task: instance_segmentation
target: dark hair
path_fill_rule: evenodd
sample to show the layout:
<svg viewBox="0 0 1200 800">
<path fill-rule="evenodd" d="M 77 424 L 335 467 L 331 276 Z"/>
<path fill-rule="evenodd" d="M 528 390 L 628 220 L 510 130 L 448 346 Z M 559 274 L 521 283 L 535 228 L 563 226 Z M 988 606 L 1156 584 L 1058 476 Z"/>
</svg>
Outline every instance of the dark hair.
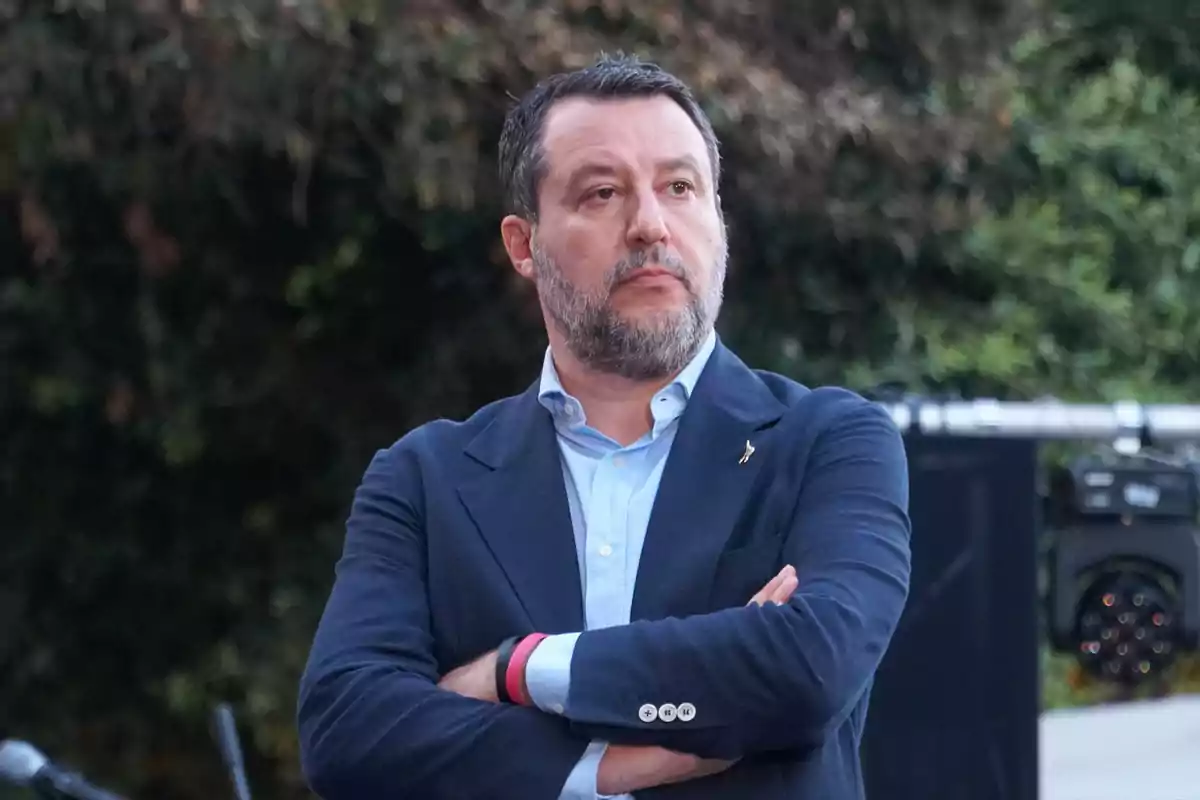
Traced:
<svg viewBox="0 0 1200 800">
<path fill-rule="evenodd" d="M 603 56 L 591 66 L 545 79 L 527 93 L 507 115 L 499 143 L 499 169 L 506 210 L 530 220 L 536 219 L 538 210 L 537 195 L 545 170 L 542 136 L 546 116 L 556 101 L 570 97 L 587 97 L 601 99 L 661 96 L 669 97 L 685 111 L 700 131 L 705 141 L 712 170 L 713 187 L 719 186 L 720 170 L 719 144 L 710 122 L 687 85 L 655 64 L 641 61 L 635 57 L 618 54 L 613 56 Z"/>
</svg>

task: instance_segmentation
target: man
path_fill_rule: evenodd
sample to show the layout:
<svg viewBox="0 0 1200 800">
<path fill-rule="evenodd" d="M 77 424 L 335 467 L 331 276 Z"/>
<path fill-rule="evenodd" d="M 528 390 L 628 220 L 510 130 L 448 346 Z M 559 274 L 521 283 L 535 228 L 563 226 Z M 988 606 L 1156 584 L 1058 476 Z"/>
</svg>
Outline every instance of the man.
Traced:
<svg viewBox="0 0 1200 800">
<path fill-rule="evenodd" d="M 745 366 L 713 334 L 726 270 L 726 236 L 718 194 L 720 160 L 712 127 L 683 83 L 653 66 L 626 59 L 607 60 L 538 85 L 509 114 L 500 145 L 501 175 L 511 209 L 500 228 L 513 267 L 536 287 L 549 339 L 542 375 L 524 394 L 490 404 L 464 422 L 437 421 L 419 427 L 373 458 L 354 499 L 337 576 L 301 685 L 298 719 L 303 767 L 313 789 L 327 800 L 384 798 L 534 800 L 616 797 L 848 800 L 864 796 L 858 754 L 872 679 L 906 601 L 910 568 L 906 459 L 901 438 L 883 410 L 844 389 L 813 389 Z"/>
</svg>

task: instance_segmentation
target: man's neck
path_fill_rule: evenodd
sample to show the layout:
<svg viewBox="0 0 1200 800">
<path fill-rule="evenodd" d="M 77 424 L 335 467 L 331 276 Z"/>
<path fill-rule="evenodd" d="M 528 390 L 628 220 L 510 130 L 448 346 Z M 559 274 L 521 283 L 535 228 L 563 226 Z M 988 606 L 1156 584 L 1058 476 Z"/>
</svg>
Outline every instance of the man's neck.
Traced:
<svg viewBox="0 0 1200 800">
<path fill-rule="evenodd" d="M 638 381 L 590 369 L 573 357 L 564 346 L 551 343 L 551 351 L 556 372 L 563 389 L 581 403 L 590 426 L 623 445 L 631 444 L 649 431 L 653 424 L 649 403 L 655 394 L 674 379 L 675 375 L 647 381 Z"/>
</svg>

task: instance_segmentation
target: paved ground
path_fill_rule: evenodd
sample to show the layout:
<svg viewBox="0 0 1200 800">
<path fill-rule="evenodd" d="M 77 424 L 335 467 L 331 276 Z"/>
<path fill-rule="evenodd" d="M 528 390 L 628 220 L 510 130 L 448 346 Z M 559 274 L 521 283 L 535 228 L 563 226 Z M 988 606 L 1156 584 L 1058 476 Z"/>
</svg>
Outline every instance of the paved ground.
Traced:
<svg viewBox="0 0 1200 800">
<path fill-rule="evenodd" d="M 1200 800 L 1200 696 L 1191 696 L 1110 706 L 1049 712 L 1041 720 L 1040 748 L 1041 800 Z"/>
</svg>

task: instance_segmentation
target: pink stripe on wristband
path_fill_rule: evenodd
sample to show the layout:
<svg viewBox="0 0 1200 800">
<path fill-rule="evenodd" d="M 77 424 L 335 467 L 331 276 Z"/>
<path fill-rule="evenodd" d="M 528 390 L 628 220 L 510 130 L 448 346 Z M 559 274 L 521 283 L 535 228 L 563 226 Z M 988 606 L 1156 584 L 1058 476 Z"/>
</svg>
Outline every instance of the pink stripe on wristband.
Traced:
<svg viewBox="0 0 1200 800">
<path fill-rule="evenodd" d="M 525 692 L 524 681 L 525 668 L 529 658 L 536 647 L 543 639 L 547 638 L 547 634 L 537 633 L 528 635 L 515 646 L 505 674 L 505 686 L 508 693 L 513 702 L 522 705 L 530 706 L 530 699 Z"/>
</svg>

